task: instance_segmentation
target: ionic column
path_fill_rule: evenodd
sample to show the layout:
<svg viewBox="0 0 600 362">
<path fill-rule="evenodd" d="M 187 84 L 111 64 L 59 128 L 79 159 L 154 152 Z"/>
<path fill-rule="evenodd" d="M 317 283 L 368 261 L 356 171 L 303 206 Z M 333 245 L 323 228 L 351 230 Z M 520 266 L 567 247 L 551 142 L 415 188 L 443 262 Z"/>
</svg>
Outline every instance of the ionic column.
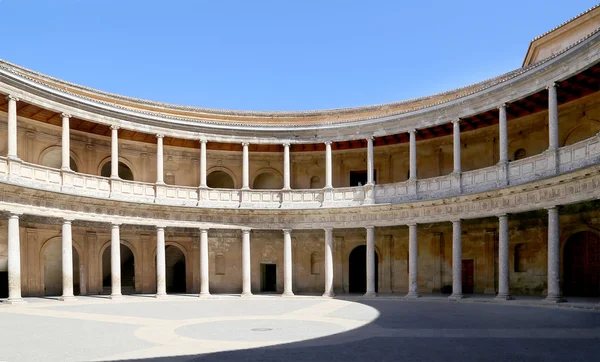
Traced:
<svg viewBox="0 0 600 362">
<path fill-rule="evenodd" d="M 462 233 L 461 220 L 452 220 L 453 229 L 452 250 L 452 278 L 453 282 L 452 289 L 452 294 L 449 298 L 452 300 L 463 299 L 462 288 Z"/>
<path fill-rule="evenodd" d="M 499 108 L 499 163 L 508 163 L 508 147 L 507 114 L 506 110 L 507 104 L 502 104 Z"/>
<path fill-rule="evenodd" d="M 207 141 L 203 139 L 204 140 L 200 140 L 200 187 L 207 187 L 207 147 Z"/>
<path fill-rule="evenodd" d="M 367 140 L 367 185 L 374 185 L 374 156 L 373 141 L 373 137 L 368 137 Z"/>
<path fill-rule="evenodd" d="M 165 237 L 165 228 L 158 226 L 157 228 L 156 261 L 156 268 L 157 288 L 156 297 L 158 298 L 167 296 L 166 289 L 166 260 Z"/>
<path fill-rule="evenodd" d="M 293 278 L 292 271 L 292 253 L 291 230 L 289 229 L 283 229 L 284 239 L 284 289 L 283 296 L 290 296 L 294 295 L 292 285 Z"/>
<path fill-rule="evenodd" d="M 283 169 L 284 173 L 284 177 L 283 190 L 287 190 L 291 189 L 290 176 L 290 143 L 285 143 L 287 144 L 283 144 L 284 150 L 284 165 Z"/>
<path fill-rule="evenodd" d="M 71 116 L 67 114 L 63 113 L 62 116 L 62 165 L 61 170 L 66 171 L 70 171 L 70 128 L 69 121 Z"/>
<path fill-rule="evenodd" d="M 200 296 L 210 296 L 209 287 L 209 262 L 208 239 L 208 229 L 200 229 Z"/>
<path fill-rule="evenodd" d="M 243 149 L 243 165 L 242 170 L 243 182 L 242 189 L 249 189 L 249 153 L 248 148 L 249 144 L 247 143 L 242 143 Z"/>
<path fill-rule="evenodd" d="M 461 173 L 461 154 L 460 131 L 460 120 L 453 120 L 453 152 L 454 168 L 453 173 Z"/>
<path fill-rule="evenodd" d="M 374 230 L 374 226 L 366 226 L 366 250 L 367 278 L 367 283 L 365 296 L 376 296 L 375 275 L 375 253 Z"/>
<path fill-rule="evenodd" d="M 73 271 L 72 240 L 72 220 L 64 219 L 62 226 L 62 286 L 63 290 L 61 300 L 66 301 L 71 301 L 76 299 L 73 293 Z"/>
<path fill-rule="evenodd" d="M 157 141 L 157 157 L 156 155 L 157 162 L 156 171 L 157 169 L 156 182 L 158 184 L 164 184 L 164 172 L 163 149 L 163 140 L 164 136 L 162 134 L 158 134 L 156 135 Z"/>
<path fill-rule="evenodd" d="M 115 179 L 119 179 L 118 168 L 118 132 L 119 126 L 111 126 L 111 178 Z"/>
<path fill-rule="evenodd" d="M 406 297 L 413 298 L 419 297 L 418 288 L 418 249 L 417 228 L 417 224 L 408 224 L 409 230 L 409 289 Z"/>
<path fill-rule="evenodd" d="M 548 265 L 547 288 L 548 294 L 545 300 L 549 302 L 562 302 L 564 301 L 561 296 L 560 283 L 560 241 L 559 218 L 558 207 L 552 207 L 547 209 L 548 211 L 548 245 L 547 249 Z"/>
<path fill-rule="evenodd" d="M 325 142 L 326 148 L 326 179 L 325 188 L 332 188 L 332 155 L 331 142 Z"/>
<path fill-rule="evenodd" d="M 549 149 L 554 150 L 558 149 L 559 145 L 558 122 L 558 112 L 557 89 L 557 85 L 558 84 L 554 83 L 548 87 L 548 104 L 549 126 Z"/>
<path fill-rule="evenodd" d="M 416 143 L 416 130 L 410 130 L 409 133 L 409 180 L 417 180 L 417 166 Z"/>
<path fill-rule="evenodd" d="M 506 214 L 498 215 L 499 223 L 499 240 L 498 263 L 498 267 L 499 271 L 498 276 L 498 293 L 495 299 L 508 300 L 514 299 L 510 296 L 509 287 L 509 240 L 508 221 L 508 217 Z"/>
<path fill-rule="evenodd" d="M 10 159 L 18 160 L 17 149 L 17 140 L 18 136 L 17 131 L 17 102 L 19 99 L 9 94 L 6 98 L 8 101 L 8 148 L 7 157 Z"/>
<path fill-rule="evenodd" d="M 323 296 L 326 297 L 334 297 L 333 282 L 333 275 L 334 271 L 333 264 L 333 245 L 332 228 L 325 228 L 325 248 L 324 252 L 325 266 L 324 272 L 325 276 L 325 290 Z"/>
<path fill-rule="evenodd" d="M 121 269 L 120 246 L 120 224 L 112 224 L 111 233 L 111 298 L 116 299 L 122 297 L 121 290 Z"/>
<path fill-rule="evenodd" d="M 20 246 L 19 223 L 19 214 L 11 213 L 8 219 L 8 280 L 9 294 L 6 303 L 11 304 L 16 304 L 25 303 L 21 296 L 21 271 L 20 264 L 21 260 L 20 255 Z"/>
<path fill-rule="evenodd" d="M 251 261 L 250 238 L 250 230 L 244 229 L 242 232 L 242 277 L 243 281 L 242 296 L 248 296 L 252 295 L 251 288 Z"/>
</svg>

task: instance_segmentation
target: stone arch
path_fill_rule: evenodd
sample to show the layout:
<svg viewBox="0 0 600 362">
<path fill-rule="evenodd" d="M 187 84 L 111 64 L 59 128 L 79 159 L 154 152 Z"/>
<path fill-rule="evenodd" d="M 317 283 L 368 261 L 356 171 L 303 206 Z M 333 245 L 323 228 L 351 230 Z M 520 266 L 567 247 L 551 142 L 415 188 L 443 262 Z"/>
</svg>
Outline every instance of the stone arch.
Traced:
<svg viewBox="0 0 600 362">
<path fill-rule="evenodd" d="M 39 252 L 39 271 L 42 294 L 46 296 L 58 296 L 62 295 L 62 236 L 55 236 L 44 241 Z M 81 259 L 82 255 L 82 248 L 74 239 L 72 243 L 73 261 L 73 291 L 74 295 L 79 295 L 81 291 L 81 283 L 84 282 L 81 270 L 82 263 Z M 57 264 L 49 266 L 46 262 L 51 261 Z M 46 253 L 52 251 L 53 252 L 48 259 Z"/>
<path fill-rule="evenodd" d="M 137 173 L 134 165 L 125 158 L 119 157 L 119 176 L 125 180 L 134 181 Z M 104 177 L 110 177 L 111 172 L 111 156 L 105 158 L 100 162 L 97 170 L 97 174 Z M 129 173 L 124 173 L 127 172 L 127 168 Z"/>
<path fill-rule="evenodd" d="M 566 239 L 563 239 L 561 265 L 561 271 L 563 286 L 564 295 L 594 297 L 600 296 L 600 234 L 597 230 L 590 228 L 579 228 L 572 231 Z"/>
<path fill-rule="evenodd" d="M 60 169 L 62 166 L 62 146 L 49 146 L 41 152 L 38 158 L 38 164 L 44 166 Z M 70 166 L 71 170 L 75 172 L 79 172 L 79 167 L 82 163 L 79 157 L 71 150 L 70 153 Z"/>
<path fill-rule="evenodd" d="M 349 250 L 345 258 L 348 262 L 348 292 L 353 293 L 362 293 L 366 292 L 366 243 L 362 243 Z M 379 288 L 379 284 L 382 279 L 381 273 L 382 269 L 379 265 L 382 261 L 380 249 L 375 245 L 375 291 L 378 292 Z M 356 250 L 359 255 L 354 259 L 359 262 L 358 270 L 356 264 L 353 269 L 351 259 L 352 255 Z M 352 279 L 359 284 L 353 286 Z M 360 291 L 363 289 L 363 281 L 364 283 L 364 291 Z M 364 268 L 361 266 L 364 265 Z"/>
<path fill-rule="evenodd" d="M 283 188 L 283 178 L 281 174 L 276 170 L 272 168 L 264 168 L 257 171 L 254 175 L 252 182 L 252 189 L 279 189 Z"/>
<path fill-rule="evenodd" d="M 564 139 L 562 146 L 566 146 L 571 145 L 576 143 L 590 138 L 597 134 L 600 128 L 600 124 L 596 121 L 590 121 L 589 118 L 586 121 L 586 115 L 579 120 L 576 124 L 567 134 Z"/>
<path fill-rule="evenodd" d="M 219 166 L 215 166 L 207 170 L 207 187 L 215 188 L 236 189 L 236 179 L 234 173 L 226 167 Z"/>
<path fill-rule="evenodd" d="M 192 264 L 190 261 L 188 250 L 180 243 L 172 241 L 165 241 L 166 276 L 166 281 L 167 293 L 184 293 L 191 292 L 192 287 L 191 285 L 192 279 L 187 277 L 192 274 Z M 154 280 L 156 283 L 156 246 L 153 250 L 154 270 Z M 176 267 L 175 267 L 178 261 L 180 264 Z M 179 258 L 174 257 L 179 254 Z M 173 265 L 169 265 L 172 261 Z"/>
<path fill-rule="evenodd" d="M 134 293 L 141 291 L 141 283 L 142 277 L 140 268 L 135 267 L 135 262 L 137 261 L 142 262 L 137 251 L 133 244 L 126 240 L 122 239 L 120 240 L 121 260 L 121 288 L 123 294 Z M 100 274 L 101 286 L 104 288 L 108 287 L 109 294 L 111 282 L 110 278 L 111 274 L 110 263 L 110 247 L 111 241 L 109 240 L 101 246 L 98 257 L 101 276 Z M 123 258 L 124 247 L 130 250 L 132 256 L 131 263 Z M 126 268 L 131 268 L 134 270 L 126 270 L 126 276 L 124 273 L 123 266 L 127 263 Z M 127 279 L 124 282 L 124 275 Z M 108 263 L 106 262 L 106 258 L 108 258 Z"/>
</svg>

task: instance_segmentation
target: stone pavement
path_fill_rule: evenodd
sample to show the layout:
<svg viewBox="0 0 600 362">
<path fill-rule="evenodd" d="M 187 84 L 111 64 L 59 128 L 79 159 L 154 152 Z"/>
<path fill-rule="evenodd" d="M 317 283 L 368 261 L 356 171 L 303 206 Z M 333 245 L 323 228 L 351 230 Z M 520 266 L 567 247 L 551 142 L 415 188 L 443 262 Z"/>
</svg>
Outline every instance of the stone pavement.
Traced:
<svg viewBox="0 0 600 362">
<path fill-rule="evenodd" d="M 50 298 L 27 298 L 27 305 L 0 305 L 0 361 L 87 361 L 91 360 L 216 361 L 244 360 L 257 361 L 383 361 L 387 360 L 424 361 L 594 361 L 600 354 L 600 315 L 599 311 L 558 307 L 540 308 L 538 299 L 524 300 L 519 303 L 478 303 L 490 299 L 474 297 L 464 302 L 449 302 L 444 298 L 432 296 L 413 301 L 383 296 L 376 298 L 345 297 L 341 300 L 306 296 L 288 298 L 276 296 L 223 296 L 204 298 L 182 295 L 156 299 L 150 296 L 135 295 L 116 301 L 103 297 L 80 297 L 74 302 L 63 302 Z M 595 305 L 593 300 L 574 301 L 578 308 Z"/>
</svg>

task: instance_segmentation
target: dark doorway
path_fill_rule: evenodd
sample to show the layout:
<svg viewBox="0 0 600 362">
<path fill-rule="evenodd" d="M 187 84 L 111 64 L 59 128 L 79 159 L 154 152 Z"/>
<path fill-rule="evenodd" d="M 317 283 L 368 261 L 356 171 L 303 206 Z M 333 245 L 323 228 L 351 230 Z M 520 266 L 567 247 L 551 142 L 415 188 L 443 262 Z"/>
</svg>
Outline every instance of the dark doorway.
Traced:
<svg viewBox="0 0 600 362">
<path fill-rule="evenodd" d="M 176 246 L 172 245 L 165 246 L 166 283 L 166 289 L 167 293 L 186 293 L 186 267 L 185 256 L 181 250 Z"/>
<path fill-rule="evenodd" d="M 462 290 L 464 294 L 469 294 L 473 293 L 474 287 L 474 260 L 462 260 Z"/>
<path fill-rule="evenodd" d="M 8 296 L 8 272 L 0 272 L 0 298 L 7 298 Z"/>
<path fill-rule="evenodd" d="M 350 185 L 351 187 L 358 186 L 364 186 L 367 182 L 367 170 L 359 170 L 355 171 L 350 171 Z M 377 178 L 376 176 L 377 174 L 375 169 L 374 172 L 374 182 L 376 183 Z"/>
<path fill-rule="evenodd" d="M 121 274 L 121 288 L 122 294 L 130 294 L 135 293 L 135 273 L 134 256 L 131 250 L 125 244 L 120 244 Z M 112 281 L 111 276 L 111 248 L 109 244 L 108 246 L 104 251 L 102 260 L 103 286 L 103 292 L 110 294 Z"/>
<path fill-rule="evenodd" d="M 565 246 L 563 262 L 564 268 L 564 287 L 565 295 L 577 296 L 594 297 L 600 296 L 600 238 L 594 233 L 585 231 L 576 233 L 569 238 Z"/>
<path fill-rule="evenodd" d="M 366 259 L 366 245 L 361 245 L 353 249 L 349 257 L 349 293 L 365 293 L 366 291 L 367 268 Z M 378 292 L 378 256 L 375 252 L 375 292 Z"/>
<path fill-rule="evenodd" d="M 261 292 L 276 292 L 276 264 L 261 264 Z"/>
</svg>

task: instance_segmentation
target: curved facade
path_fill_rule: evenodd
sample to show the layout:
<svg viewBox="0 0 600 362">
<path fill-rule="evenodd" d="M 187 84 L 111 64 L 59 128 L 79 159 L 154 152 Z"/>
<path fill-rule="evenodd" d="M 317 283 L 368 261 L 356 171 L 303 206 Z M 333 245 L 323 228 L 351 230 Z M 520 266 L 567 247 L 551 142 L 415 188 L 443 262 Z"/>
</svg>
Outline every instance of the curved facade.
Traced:
<svg viewBox="0 0 600 362">
<path fill-rule="evenodd" d="M 565 296 L 600 296 L 600 256 L 598 199 L 600 195 L 600 49 L 599 8 L 594 8 L 532 42 L 524 67 L 489 80 L 449 92 L 403 102 L 346 109 L 298 112 L 252 112 L 219 110 L 163 104 L 111 94 L 72 84 L 0 61 L 0 127 L 0 210 L 4 216 L 0 229 L 0 290 L 8 295 L 7 302 L 22 302 L 21 296 L 61 295 L 67 301 L 77 294 L 109 293 L 116 298 L 125 293 L 243 293 L 315 293 L 331 296 L 337 293 L 397 293 L 416 298 L 420 293 L 442 292 L 457 300 L 469 293 L 485 293 L 505 300 L 516 294 L 540 295 L 557 302 Z M 559 49 L 547 55 L 546 48 Z"/>
</svg>

